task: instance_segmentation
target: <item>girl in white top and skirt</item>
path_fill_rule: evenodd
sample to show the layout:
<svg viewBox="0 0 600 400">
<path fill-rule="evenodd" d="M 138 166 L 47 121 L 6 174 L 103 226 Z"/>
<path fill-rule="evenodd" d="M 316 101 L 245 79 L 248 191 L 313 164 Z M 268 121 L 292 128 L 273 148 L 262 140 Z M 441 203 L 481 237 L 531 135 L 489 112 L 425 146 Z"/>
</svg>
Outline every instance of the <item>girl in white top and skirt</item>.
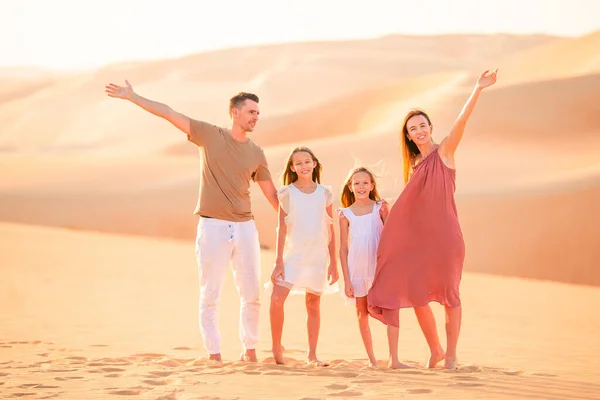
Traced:
<svg viewBox="0 0 600 400">
<path fill-rule="evenodd" d="M 289 157 L 283 177 L 284 186 L 278 190 L 279 206 L 279 216 L 275 266 L 271 278 L 273 289 L 271 297 L 270 313 L 274 360 L 278 364 L 285 364 L 281 343 L 284 315 L 284 303 L 291 290 L 300 290 L 306 292 L 307 326 L 309 346 L 307 363 L 317 366 L 329 365 L 317 359 L 316 352 L 320 323 L 320 296 L 327 291 L 328 287 L 337 281 L 338 275 L 335 253 L 335 239 L 332 215 L 332 196 L 331 189 L 320 184 L 321 165 L 311 150 L 305 147 L 298 147 L 293 150 Z"/>
<path fill-rule="evenodd" d="M 351 171 L 342 189 L 341 202 L 343 207 L 340 211 L 340 258 L 344 280 L 344 292 L 347 303 L 355 303 L 361 336 L 369 359 L 369 366 L 377 367 L 368 320 L 367 294 L 373 282 L 377 263 L 377 249 L 382 228 L 388 213 L 388 206 L 386 202 L 381 200 L 377 190 L 373 174 L 367 168 L 359 167 Z"/>
</svg>

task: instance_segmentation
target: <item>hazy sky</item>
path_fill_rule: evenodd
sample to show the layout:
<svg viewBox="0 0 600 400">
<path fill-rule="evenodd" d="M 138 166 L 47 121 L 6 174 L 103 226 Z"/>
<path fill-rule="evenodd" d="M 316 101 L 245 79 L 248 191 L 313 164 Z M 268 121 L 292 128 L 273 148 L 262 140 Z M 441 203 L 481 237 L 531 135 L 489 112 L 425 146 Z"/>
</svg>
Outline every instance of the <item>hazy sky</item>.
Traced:
<svg viewBox="0 0 600 400">
<path fill-rule="evenodd" d="M 39 66 L 56 69 L 91 68 L 114 62 L 180 56 L 201 51 L 234 46 L 292 41 L 375 37 L 392 33 L 413 34 L 470 33 L 542 33 L 567 36 L 578 36 L 600 29 L 600 0 L 594 0 L 351 0 L 27 0 L 0 0 L 0 35 L 2 39 L 0 66 Z"/>
</svg>

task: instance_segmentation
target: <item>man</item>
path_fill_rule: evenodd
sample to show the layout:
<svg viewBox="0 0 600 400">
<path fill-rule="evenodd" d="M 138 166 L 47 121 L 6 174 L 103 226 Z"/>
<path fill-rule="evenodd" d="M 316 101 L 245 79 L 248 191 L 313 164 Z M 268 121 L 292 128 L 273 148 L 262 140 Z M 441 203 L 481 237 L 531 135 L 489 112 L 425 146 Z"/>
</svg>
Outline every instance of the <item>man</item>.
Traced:
<svg viewBox="0 0 600 400">
<path fill-rule="evenodd" d="M 229 262 L 232 261 L 235 282 L 241 301 L 239 336 L 243 346 L 241 361 L 257 362 L 255 347 L 258 339 L 259 326 L 260 262 L 260 248 L 257 230 L 253 218 L 249 193 L 250 180 L 257 182 L 264 194 L 276 211 L 279 207 L 276 192 L 263 150 L 247 137 L 248 132 L 253 132 L 259 117 L 258 98 L 255 94 L 241 92 L 230 99 L 229 110 L 231 124 L 228 130 L 205 122 L 192 119 L 175 111 L 168 106 L 142 97 L 135 93 L 129 82 L 125 81 L 127 86 L 123 87 L 111 83 L 106 88 L 108 96 L 128 100 L 147 111 L 170 122 L 187 135 L 188 140 L 199 146 L 202 157 L 202 166 L 198 201 L 194 214 L 199 216 L 196 241 L 196 251 L 200 280 L 200 329 L 205 347 L 211 360 L 221 361 L 221 339 L 218 324 L 218 305 L 223 281 Z"/>
</svg>

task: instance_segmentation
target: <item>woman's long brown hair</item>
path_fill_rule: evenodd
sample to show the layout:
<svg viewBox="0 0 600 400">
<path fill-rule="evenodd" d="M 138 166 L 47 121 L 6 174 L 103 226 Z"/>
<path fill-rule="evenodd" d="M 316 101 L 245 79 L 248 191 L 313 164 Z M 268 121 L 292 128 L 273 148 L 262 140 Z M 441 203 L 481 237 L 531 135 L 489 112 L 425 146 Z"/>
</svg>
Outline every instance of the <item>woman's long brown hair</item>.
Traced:
<svg viewBox="0 0 600 400">
<path fill-rule="evenodd" d="M 404 183 L 407 183 L 411 174 L 414 160 L 417 156 L 421 154 L 416 144 L 411 139 L 410 141 L 407 126 L 408 120 L 414 116 L 423 115 L 431 126 L 431 122 L 429 117 L 422 109 L 411 109 L 407 114 L 404 119 L 401 134 L 401 139 L 403 163 Z"/>
</svg>

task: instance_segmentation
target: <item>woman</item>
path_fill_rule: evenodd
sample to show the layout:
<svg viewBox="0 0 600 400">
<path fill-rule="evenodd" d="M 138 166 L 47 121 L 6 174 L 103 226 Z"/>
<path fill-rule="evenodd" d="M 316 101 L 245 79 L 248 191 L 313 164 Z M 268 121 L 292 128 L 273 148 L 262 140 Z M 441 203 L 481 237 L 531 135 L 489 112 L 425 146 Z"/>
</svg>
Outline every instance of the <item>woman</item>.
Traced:
<svg viewBox="0 0 600 400">
<path fill-rule="evenodd" d="M 483 89 L 496 83 L 497 70 L 483 72 L 449 134 L 437 146 L 431 138 L 432 124 L 427 114 L 421 110 L 411 110 L 404 119 L 401 139 L 403 154 L 405 188 L 391 209 L 381 234 L 376 272 L 373 285 L 368 294 L 369 314 L 387 325 L 391 368 L 407 368 L 398 358 L 399 308 L 413 308 L 431 351 L 428 368 L 433 368 L 445 358 L 445 368 L 455 369 L 457 362 L 456 350 L 460 329 L 462 312 L 459 290 L 465 251 L 464 243 L 454 200 L 455 182 L 455 172 L 454 154 L 463 134 L 467 122 Z M 447 352 L 445 353 L 439 341 L 434 316 L 429 304 L 433 300 L 445 306 L 446 318 Z"/>
</svg>

